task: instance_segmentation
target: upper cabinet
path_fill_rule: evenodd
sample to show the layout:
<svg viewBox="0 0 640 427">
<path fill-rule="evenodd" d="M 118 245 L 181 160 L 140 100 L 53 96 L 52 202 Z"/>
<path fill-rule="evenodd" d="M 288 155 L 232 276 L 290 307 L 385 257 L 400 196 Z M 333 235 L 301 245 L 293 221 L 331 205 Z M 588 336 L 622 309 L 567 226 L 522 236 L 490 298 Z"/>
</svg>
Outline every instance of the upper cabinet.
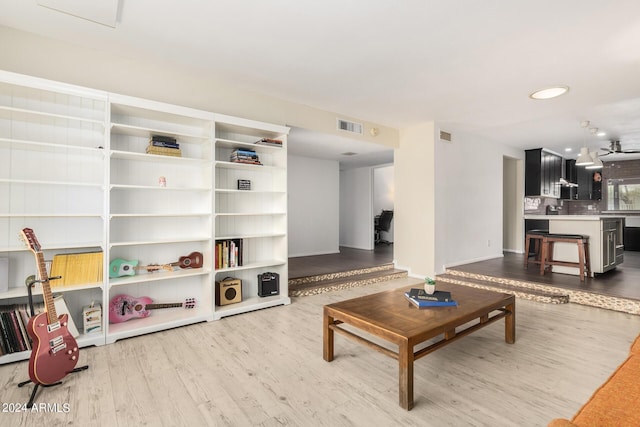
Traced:
<svg viewBox="0 0 640 427">
<path fill-rule="evenodd" d="M 563 177 L 563 157 L 546 149 L 534 149 L 532 150 L 526 150 L 525 179 L 525 196 L 542 196 L 560 198 L 561 189 L 560 178 Z"/>
</svg>

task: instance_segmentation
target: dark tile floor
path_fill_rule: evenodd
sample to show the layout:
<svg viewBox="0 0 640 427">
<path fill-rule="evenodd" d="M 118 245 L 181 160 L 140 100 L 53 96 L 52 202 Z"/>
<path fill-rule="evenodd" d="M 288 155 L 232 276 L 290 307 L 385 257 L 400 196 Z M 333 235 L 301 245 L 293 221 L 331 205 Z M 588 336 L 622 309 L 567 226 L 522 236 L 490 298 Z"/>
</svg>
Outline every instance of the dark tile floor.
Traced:
<svg viewBox="0 0 640 427">
<path fill-rule="evenodd" d="M 393 262 L 393 245 L 380 244 L 376 246 L 373 251 L 343 247 L 339 248 L 340 252 L 336 254 L 331 254 L 289 258 L 288 270 L 290 279 L 314 275 L 346 271 L 376 266 Z"/>
<path fill-rule="evenodd" d="M 640 252 L 626 251 L 624 255 L 624 262 L 615 269 L 592 278 L 587 278 L 582 283 L 577 276 L 558 273 L 548 273 L 540 275 L 535 265 L 531 265 L 526 270 L 523 266 L 524 259 L 522 254 L 505 253 L 504 257 L 458 266 L 451 269 L 491 276 L 540 283 L 566 289 L 580 290 L 608 296 L 640 299 Z"/>
</svg>

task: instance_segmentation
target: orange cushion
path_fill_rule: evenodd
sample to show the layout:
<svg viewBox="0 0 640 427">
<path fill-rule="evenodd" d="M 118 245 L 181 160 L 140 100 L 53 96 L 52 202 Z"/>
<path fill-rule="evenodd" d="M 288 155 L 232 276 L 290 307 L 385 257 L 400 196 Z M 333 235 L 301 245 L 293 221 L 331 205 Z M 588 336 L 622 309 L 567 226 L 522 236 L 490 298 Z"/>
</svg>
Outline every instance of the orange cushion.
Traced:
<svg viewBox="0 0 640 427">
<path fill-rule="evenodd" d="M 589 400 L 574 417 L 572 422 L 577 425 L 583 427 L 593 426 L 602 427 L 640 426 L 640 354 L 632 353 L 618 368 L 600 388 L 596 390 Z M 632 346 L 632 351 L 640 351 L 640 341 L 638 337 Z"/>
<path fill-rule="evenodd" d="M 631 347 L 630 352 L 632 354 L 640 354 L 640 334 L 635 340 Z"/>
</svg>

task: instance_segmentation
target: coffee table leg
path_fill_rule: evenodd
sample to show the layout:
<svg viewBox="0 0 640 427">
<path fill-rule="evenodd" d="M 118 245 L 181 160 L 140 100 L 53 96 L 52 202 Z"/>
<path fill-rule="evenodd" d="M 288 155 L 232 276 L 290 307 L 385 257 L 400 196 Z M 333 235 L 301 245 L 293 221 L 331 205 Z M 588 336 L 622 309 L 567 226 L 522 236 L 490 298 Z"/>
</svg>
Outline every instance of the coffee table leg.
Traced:
<svg viewBox="0 0 640 427">
<path fill-rule="evenodd" d="M 408 341 L 404 341 L 399 346 L 399 403 L 402 408 L 409 410 L 413 408 L 413 377 L 414 357 L 413 346 L 410 346 Z"/>
<path fill-rule="evenodd" d="M 515 327 L 516 317 L 515 301 L 511 304 L 507 305 L 505 308 L 510 313 L 505 316 L 505 342 L 512 344 L 515 342 L 516 334 L 516 325 Z"/>
<path fill-rule="evenodd" d="M 323 318 L 323 357 L 325 361 L 331 362 L 334 358 L 334 332 L 329 326 L 333 324 L 334 320 L 333 317 L 329 316 L 325 310 Z"/>
</svg>

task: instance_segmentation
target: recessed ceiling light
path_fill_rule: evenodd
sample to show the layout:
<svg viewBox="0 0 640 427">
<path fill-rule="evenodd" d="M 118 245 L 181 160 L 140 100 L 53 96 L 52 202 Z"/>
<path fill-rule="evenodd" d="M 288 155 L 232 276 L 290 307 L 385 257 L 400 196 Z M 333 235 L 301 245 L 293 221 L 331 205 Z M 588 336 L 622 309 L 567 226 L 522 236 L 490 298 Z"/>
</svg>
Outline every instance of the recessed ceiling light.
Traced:
<svg viewBox="0 0 640 427">
<path fill-rule="evenodd" d="M 565 148 L 565 150 L 563 151 L 567 152 L 571 152 L 572 150 L 572 148 Z"/>
<path fill-rule="evenodd" d="M 605 136 L 606 134 L 606 132 L 602 131 L 601 131 L 597 133 L 597 136 Z"/>
<path fill-rule="evenodd" d="M 533 99 L 540 100 L 555 98 L 568 92 L 569 88 L 568 86 L 556 86 L 547 88 L 538 90 L 530 94 L 529 97 Z"/>
</svg>

